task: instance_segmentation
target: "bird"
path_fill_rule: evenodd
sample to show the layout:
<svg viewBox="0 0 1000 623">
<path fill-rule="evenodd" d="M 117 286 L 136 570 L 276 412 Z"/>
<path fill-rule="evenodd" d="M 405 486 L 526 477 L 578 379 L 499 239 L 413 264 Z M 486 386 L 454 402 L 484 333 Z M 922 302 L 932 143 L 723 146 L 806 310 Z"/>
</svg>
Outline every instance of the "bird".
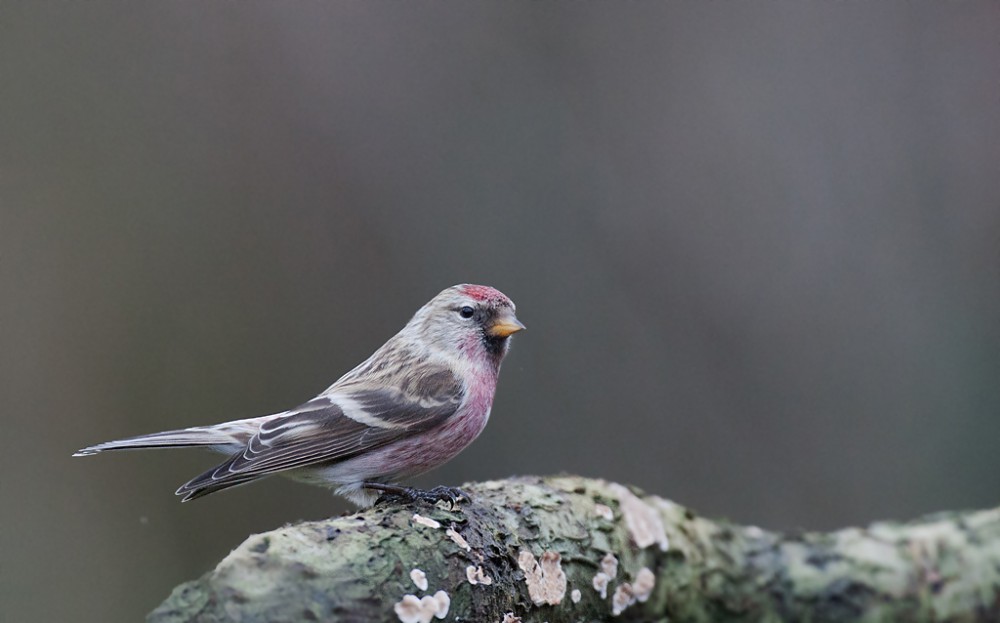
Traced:
<svg viewBox="0 0 1000 623">
<path fill-rule="evenodd" d="M 79 450 L 72 456 L 87 456 L 113 450 L 189 447 L 205 447 L 230 456 L 224 462 L 183 484 L 176 492 L 184 502 L 275 474 L 327 487 L 361 507 L 370 506 L 382 497 L 454 502 L 467 495 L 459 489 L 445 486 L 423 491 L 399 485 L 400 481 L 423 473 L 448 462 L 480 435 L 489 419 L 501 364 L 509 350 L 512 335 L 526 328 L 517 318 L 513 301 L 494 287 L 461 283 L 443 290 L 418 310 L 409 322 L 368 358 L 309 401 L 287 411 L 259 417 L 155 433 L 100 443 Z"/>
</svg>

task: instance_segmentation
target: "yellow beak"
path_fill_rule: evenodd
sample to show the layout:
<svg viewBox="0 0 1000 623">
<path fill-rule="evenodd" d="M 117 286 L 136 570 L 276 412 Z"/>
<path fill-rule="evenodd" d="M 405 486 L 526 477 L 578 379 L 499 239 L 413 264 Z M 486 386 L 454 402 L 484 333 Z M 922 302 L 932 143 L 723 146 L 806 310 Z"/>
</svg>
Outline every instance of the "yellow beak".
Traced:
<svg viewBox="0 0 1000 623">
<path fill-rule="evenodd" d="M 515 333 L 527 329 L 512 313 L 499 317 L 485 332 L 494 337 L 507 337 Z"/>
</svg>

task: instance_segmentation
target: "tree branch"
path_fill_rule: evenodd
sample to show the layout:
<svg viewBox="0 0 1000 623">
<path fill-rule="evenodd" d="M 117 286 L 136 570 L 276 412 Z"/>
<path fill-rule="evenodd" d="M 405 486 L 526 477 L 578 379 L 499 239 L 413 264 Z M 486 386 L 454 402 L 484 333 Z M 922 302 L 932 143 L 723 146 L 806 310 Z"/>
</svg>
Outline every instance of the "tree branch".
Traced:
<svg viewBox="0 0 1000 623">
<path fill-rule="evenodd" d="M 851 620 L 1000 621 L 1000 509 L 963 513 L 945 513 L 904 524 L 879 522 L 868 527 L 790 536 L 703 518 L 672 502 L 608 482 L 567 476 L 493 481 L 466 486 L 473 499 L 453 509 L 425 505 L 379 507 L 342 517 L 293 525 L 251 537 L 202 578 L 179 586 L 148 618 L 152 622 L 411 621 L 453 620 L 483 622 L 540 621 L 846 621 Z"/>
</svg>

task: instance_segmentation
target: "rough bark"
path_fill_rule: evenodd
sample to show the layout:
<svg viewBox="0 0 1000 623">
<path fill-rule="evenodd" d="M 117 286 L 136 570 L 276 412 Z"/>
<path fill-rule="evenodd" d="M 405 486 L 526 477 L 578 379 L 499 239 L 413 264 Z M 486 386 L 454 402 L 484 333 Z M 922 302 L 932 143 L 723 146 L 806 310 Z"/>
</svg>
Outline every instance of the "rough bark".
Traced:
<svg viewBox="0 0 1000 623">
<path fill-rule="evenodd" d="M 572 477 L 510 479 L 465 486 L 473 499 L 453 509 L 426 505 L 379 507 L 343 517 L 291 525 L 251 537 L 202 578 L 179 586 L 148 618 L 152 622 L 435 621 L 447 605 L 446 620 L 484 622 L 675 621 L 1000 621 L 1000 510 L 940 514 L 904 524 L 887 522 L 833 532 L 781 535 L 754 527 L 706 519 L 672 502 L 609 482 Z"/>
</svg>

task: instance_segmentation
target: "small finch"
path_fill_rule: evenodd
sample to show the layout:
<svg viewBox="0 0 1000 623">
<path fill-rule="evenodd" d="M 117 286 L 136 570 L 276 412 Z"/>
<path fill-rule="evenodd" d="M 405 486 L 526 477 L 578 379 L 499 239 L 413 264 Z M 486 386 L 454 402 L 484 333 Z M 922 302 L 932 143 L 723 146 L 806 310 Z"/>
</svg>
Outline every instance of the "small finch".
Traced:
<svg viewBox="0 0 1000 623">
<path fill-rule="evenodd" d="M 97 444 L 78 451 L 74 456 L 87 456 L 107 450 L 202 446 L 231 455 L 225 462 L 182 485 L 176 492 L 186 501 L 277 473 L 302 481 L 329 487 L 361 506 L 370 506 L 380 494 L 454 502 L 463 492 L 447 486 L 424 492 L 396 485 L 400 480 L 426 472 L 452 459 L 481 433 L 489 418 L 501 363 L 508 350 L 511 335 L 526 328 L 516 319 L 514 302 L 497 290 L 486 286 L 462 284 L 444 290 L 416 312 L 407 325 L 367 359 L 313 399 L 287 412 L 219 424 L 168 431 Z"/>
</svg>

